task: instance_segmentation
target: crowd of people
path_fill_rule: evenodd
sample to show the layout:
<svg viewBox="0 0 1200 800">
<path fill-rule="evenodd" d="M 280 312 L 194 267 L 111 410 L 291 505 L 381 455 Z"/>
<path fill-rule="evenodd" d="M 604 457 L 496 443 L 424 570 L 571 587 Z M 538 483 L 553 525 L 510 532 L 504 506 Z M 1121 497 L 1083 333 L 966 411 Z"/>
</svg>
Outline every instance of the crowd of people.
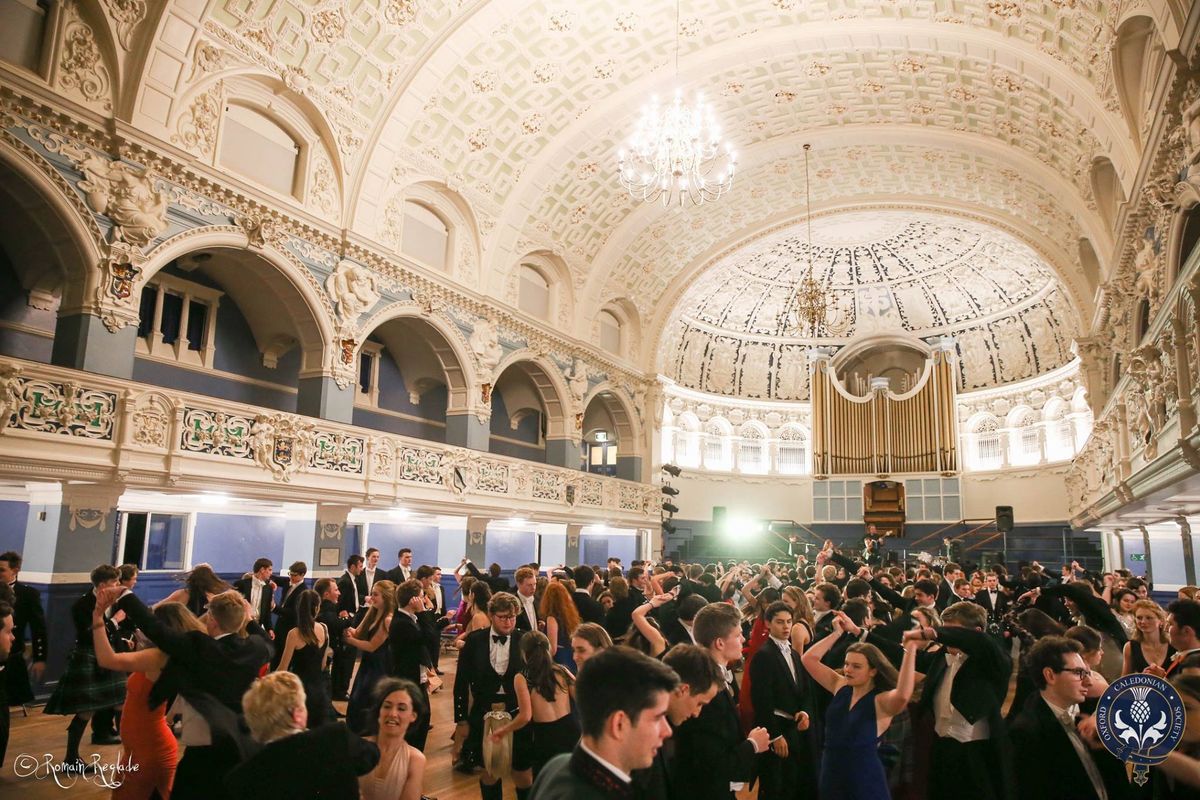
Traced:
<svg viewBox="0 0 1200 800">
<path fill-rule="evenodd" d="M 477 777 L 482 800 L 501 800 L 508 782 L 517 798 L 613 797 L 706 800 L 754 787 L 759 798 L 1056 798 L 1200 798 L 1200 603 L 1189 586 L 1163 608 L 1151 598 L 1148 583 L 1122 569 L 1097 575 L 1073 562 L 1051 572 L 1035 562 L 1008 569 L 951 562 L 885 564 L 876 545 L 844 553 L 827 541 L 811 562 L 804 556 L 765 563 L 676 564 L 672 562 L 518 568 L 509 582 L 495 563 L 485 571 L 465 559 L 454 572 L 458 591 L 444 590 L 439 567 L 413 565 L 411 550 L 401 549 L 395 568 L 381 569 L 378 549 L 349 557 L 343 576 L 306 582 L 307 565 L 296 562 L 279 578 L 266 557 L 231 586 L 204 564 L 183 575 L 180 589 L 150 608 L 135 594 L 136 567 L 100 565 L 70 612 L 76 640 L 45 711 L 69 717 L 63 769 L 85 773 L 92 767 L 80 752 L 89 723 L 95 745 L 121 741 L 123 761 L 139 765 L 113 794 L 123 798 L 252 797 L 268 786 L 290 797 L 422 798 L 432 695 L 443 689 L 439 653 L 458 648 L 452 692 L 454 769 Z M 1140 785 L 1098 741 L 1094 710 L 1109 681 L 1139 671 L 1166 678 L 1176 686 L 1190 715 L 1182 745 Z M 19 582 L 20 554 L 0 553 L 0 660 L 5 663 L 4 704 L 28 702 L 47 659 L 46 624 L 36 590 Z"/>
</svg>

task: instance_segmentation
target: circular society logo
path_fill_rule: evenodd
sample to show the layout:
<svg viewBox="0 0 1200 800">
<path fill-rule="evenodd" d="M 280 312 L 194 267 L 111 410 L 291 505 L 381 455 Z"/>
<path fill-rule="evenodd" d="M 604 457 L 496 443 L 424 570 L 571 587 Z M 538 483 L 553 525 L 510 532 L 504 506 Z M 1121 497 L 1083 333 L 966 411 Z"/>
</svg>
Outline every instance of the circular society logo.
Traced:
<svg viewBox="0 0 1200 800">
<path fill-rule="evenodd" d="M 1110 685 L 1098 703 L 1096 712 L 1097 734 L 1104 747 L 1116 757 L 1132 767 L 1132 779 L 1140 785 L 1146 784 L 1149 767 L 1162 763 L 1181 741 L 1186 723 L 1185 709 L 1180 695 L 1166 679 L 1143 673 L 1121 677 Z"/>
</svg>

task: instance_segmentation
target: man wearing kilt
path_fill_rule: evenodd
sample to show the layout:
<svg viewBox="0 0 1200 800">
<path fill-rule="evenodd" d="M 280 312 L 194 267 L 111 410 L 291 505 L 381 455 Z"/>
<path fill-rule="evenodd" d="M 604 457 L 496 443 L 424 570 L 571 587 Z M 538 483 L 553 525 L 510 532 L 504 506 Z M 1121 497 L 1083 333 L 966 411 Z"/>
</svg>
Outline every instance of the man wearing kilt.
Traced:
<svg viewBox="0 0 1200 800">
<path fill-rule="evenodd" d="M 91 572 L 92 589 L 77 600 L 70 610 L 76 634 L 75 646 L 68 659 L 67 666 L 45 708 L 46 714 L 75 715 L 67 729 L 67 747 L 63 765 L 70 771 L 85 771 L 86 767 L 79 754 L 79 746 L 89 720 L 96 711 L 122 705 L 125 697 L 125 674 L 100 668 L 95 657 L 92 630 L 92 616 L 97 600 L 97 592 L 118 585 L 119 571 L 111 565 L 100 565 Z"/>
</svg>

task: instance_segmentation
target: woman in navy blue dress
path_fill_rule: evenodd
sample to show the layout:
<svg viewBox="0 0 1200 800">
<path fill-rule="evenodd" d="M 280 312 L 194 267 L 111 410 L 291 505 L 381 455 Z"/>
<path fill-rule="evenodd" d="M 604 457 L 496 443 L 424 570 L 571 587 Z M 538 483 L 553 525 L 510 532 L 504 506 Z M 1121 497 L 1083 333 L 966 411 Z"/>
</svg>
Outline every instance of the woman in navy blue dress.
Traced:
<svg viewBox="0 0 1200 800">
<path fill-rule="evenodd" d="M 890 797 L 886 772 L 878 753 L 879 738 L 888 728 L 893 717 L 906 708 L 914 689 L 917 640 L 906 636 L 902 663 L 899 673 L 874 645 L 854 642 L 846 651 L 844 667 L 840 673 L 821 663 L 821 659 L 844 633 L 848 619 L 838 610 L 833 632 L 809 648 L 802 657 L 802 663 L 811 676 L 834 696 L 825 713 L 825 737 L 820 776 L 820 797 L 844 800 L 882 800 Z"/>
<path fill-rule="evenodd" d="M 397 606 L 395 584 L 386 580 L 378 580 L 373 585 L 368 601 L 370 607 L 359 626 L 346 631 L 345 643 L 362 652 L 362 657 L 349 698 L 345 722 L 354 732 L 364 735 L 368 732 L 371 722 L 373 690 L 378 681 L 388 676 L 391 658 L 387 640 L 393 614 Z"/>
</svg>

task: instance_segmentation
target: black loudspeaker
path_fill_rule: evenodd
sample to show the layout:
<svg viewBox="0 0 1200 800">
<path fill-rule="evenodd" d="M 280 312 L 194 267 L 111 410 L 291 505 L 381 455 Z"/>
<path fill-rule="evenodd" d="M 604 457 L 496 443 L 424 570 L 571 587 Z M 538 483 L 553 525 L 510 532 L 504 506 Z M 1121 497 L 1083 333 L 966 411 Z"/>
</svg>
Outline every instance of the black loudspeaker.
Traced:
<svg viewBox="0 0 1200 800">
<path fill-rule="evenodd" d="M 997 506 L 995 511 L 996 519 L 996 526 L 999 531 L 1007 533 L 1012 531 L 1014 523 L 1013 510 L 1012 506 Z"/>
</svg>

